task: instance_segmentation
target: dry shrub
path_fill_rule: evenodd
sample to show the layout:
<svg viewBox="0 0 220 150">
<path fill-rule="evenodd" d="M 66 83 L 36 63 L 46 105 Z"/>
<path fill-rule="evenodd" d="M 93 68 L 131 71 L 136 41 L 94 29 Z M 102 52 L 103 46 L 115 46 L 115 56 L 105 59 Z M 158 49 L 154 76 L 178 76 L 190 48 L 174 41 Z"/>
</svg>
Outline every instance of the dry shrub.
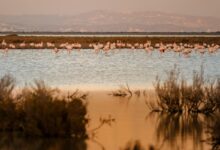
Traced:
<svg viewBox="0 0 220 150">
<path fill-rule="evenodd" d="M 162 84 L 159 78 L 160 77 L 156 77 L 155 90 L 158 97 L 158 105 L 163 111 L 167 111 L 173 113 L 178 112 L 182 112 L 183 106 L 183 102 L 181 98 L 181 89 L 179 79 L 179 72 L 175 67 L 174 69 L 167 73 L 167 78 Z"/>
<path fill-rule="evenodd" d="M 1 122 L 0 129 L 3 131 L 20 131 L 23 135 L 33 137 L 66 137 L 83 138 L 87 138 L 86 127 L 87 122 L 88 124 L 88 119 L 86 118 L 87 112 L 86 108 L 87 104 L 85 100 L 86 96 L 82 94 L 78 97 L 79 94 L 74 93 L 70 96 L 60 96 L 59 90 L 51 88 L 45 85 L 44 81 L 36 81 L 34 86 L 30 88 L 27 87 L 23 89 L 21 93 L 18 94 L 13 97 L 12 93 L 15 85 L 13 77 L 5 76 L 0 79 L 0 118 Z"/>
<path fill-rule="evenodd" d="M 155 90 L 158 97 L 158 103 L 157 101 L 158 108 L 159 106 L 162 111 L 166 111 L 172 113 L 187 111 L 190 113 L 201 113 L 208 114 L 213 113 L 220 108 L 220 79 L 216 79 L 215 78 L 213 82 L 205 82 L 204 75 L 203 67 L 201 67 L 201 71 L 200 72 L 196 72 L 194 71 L 191 85 L 184 78 L 180 79 L 179 74 L 179 72 L 176 68 L 176 67 L 167 73 L 167 77 L 162 83 L 161 80 L 157 77 L 156 79 Z"/>
<path fill-rule="evenodd" d="M 15 128 L 16 128 L 18 123 L 16 122 L 17 116 L 16 110 L 16 106 L 14 102 L 14 100 L 13 93 L 12 93 L 15 86 L 15 79 L 9 75 L 4 75 L 0 80 L 0 122 L 1 122 L 0 126 L 0 130 L 2 131 L 7 130 L 7 131 L 11 131 Z"/>
</svg>

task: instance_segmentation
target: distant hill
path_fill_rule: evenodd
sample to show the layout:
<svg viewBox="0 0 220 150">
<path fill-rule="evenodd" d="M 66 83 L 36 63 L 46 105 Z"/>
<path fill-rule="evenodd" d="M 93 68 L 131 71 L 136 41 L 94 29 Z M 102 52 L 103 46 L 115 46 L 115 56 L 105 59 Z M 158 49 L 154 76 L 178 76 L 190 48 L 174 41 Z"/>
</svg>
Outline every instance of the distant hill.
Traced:
<svg viewBox="0 0 220 150">
<path fill-rule="evenodd" d="M 220 31 L 220 18 L 202 17 L 182 15 L 173 14 L 169 13 L 155 12 L 135 12 L 129 13 L 121 12 L 99 11 L 93 11 L 91 12 L 85 13 L 72 16 L 66 16 L 44 15 L 34 15 L 12 16 L 4 16 L 0 15 L 0 32 L 14 31 L 23 32 L 30 32 L 35 31 L 44 32 L 48 31 L 53 32 L 213 32 Z"/>
</svg>

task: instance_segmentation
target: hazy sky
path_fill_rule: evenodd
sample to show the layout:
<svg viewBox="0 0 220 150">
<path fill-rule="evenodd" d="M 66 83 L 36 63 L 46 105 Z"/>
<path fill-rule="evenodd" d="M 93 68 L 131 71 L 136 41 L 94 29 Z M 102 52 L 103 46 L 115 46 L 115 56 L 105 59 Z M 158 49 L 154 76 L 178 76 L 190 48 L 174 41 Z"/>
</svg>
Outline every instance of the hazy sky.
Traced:
<svg viewBox="0 0 220 150">
<path fill-rule="evenodd" d="M 0 0 L 0 15 L 3 14 L 44 14 L 73 15 L 78 13 L 87 12 L 93 10 L 100 10 L 121 11 L 125 12 L 138 11 L 155 11 L 168 12 L 182 14 L 205 16 L 209 16 L 220 17 L 220 0 Z"/>
</svg>

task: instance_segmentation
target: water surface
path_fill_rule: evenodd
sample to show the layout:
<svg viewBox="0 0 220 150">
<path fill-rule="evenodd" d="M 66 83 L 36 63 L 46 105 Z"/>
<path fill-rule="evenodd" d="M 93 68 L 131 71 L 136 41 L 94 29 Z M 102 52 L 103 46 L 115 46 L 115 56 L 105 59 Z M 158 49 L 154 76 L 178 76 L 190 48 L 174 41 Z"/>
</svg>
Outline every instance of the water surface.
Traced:
<svg viewBox="0 0 220 150">
<path fill-rule="evenodd" d="M 203 55 L 194 52 L 190 57 L 182 56 L 176 53 L 170 51 L 162 54 L 157 51 L 148 54 L 145 50 L 131 50 L 127 49 L 121 50 L 112 50 L 107 53 L 103 52 L 96 53 L 94 50 L 86 49 L 88 50 L 75 50 L 69 54 L 68 52 L 64 50 L 56 54 L 51 50 L 11 50 L 6 54 L 0 51 L 0 76 L 7 74 L 13 75 L 17 80 L 17 84 L 23 86 L 27 83 L 31 83 L 36 79 L 41 79 L 46 81 L 50 85 L 65 88 L 86 88 L 91 90 L 96 89 L 111 89 L 116 88 L 120 85 L 128 83 L 132 88 L 145 88 L 152 87 L 152 83 L 153 83 L 157 74 L 164 78 L 165 71 L 172 69 L 176 64 L 186 78 L 191 78 L 193 70 L 200 70 L 201 65 L 203 64 L 206 76 L 215 77 L 220 75 L 220 70 L 219 66 L 220 62 L 220 53 L 210 54 L 207 53 Z"/>
<path fill-rule="evenodd" d="M 121 50 L 114 50 L 107 53 L 103 52 L 96 53 L 94 50 L 75 50 L 69 54 L 64 50 L 56 54 L 51 50 L 10 50 L 7 54 L 0 50 L 0 76 L 10 74 L 16 77 L 19 86 L 23 86 L 27 83 L 32 83 L 34 79 L 44 79 L 49 85 L 56 86 L 70 90 L 77 88 L 104 91 L 102 90 L 116 89 L 119 85 L 128 83 L 132 89 L 151 88 L 156 75 L 165 76 L 165 71 L 172 69 L 175 63 L 187 79 L 191 78 L 193 70 L 200 70 L 201 65 L 203 64 L 206 76 L 213 77 L 220 75 L 220 53 L 210 54 L 207 53 L 203 55 L 198 53 L 194 53 L 187 57 L 170 51 L 162 54 L 156 51 L 152 53 L 148 53 L 144 50 L 131 50 L 127 49 Z M 117 98 L 107 95 L 110 93 L 93 91 L 89 93 L 88 104 L 88 116 L 91 120 L 88 127 L 88 131 L 98 126 L 100 117 L 106 117 L 110 116 L 116 120 L 111 126 L 106 125 L 97 131 L 93 140 L 82 141 L 77 144 L 73 141 L 64 139 L 34 140 L 30 141 L 0 135 L 0 149 L 8 149 L 15 150 L 19 144 L 24 149 L 43 149 L 47 150 L 52 149 L 73 149 L 80 145 L 82 150 L 86 149 L 91 150 L 96 150 L 104 148 L 107 150 L 116 150 L 123 149 L 129 141 L 139 140 L 146 149 L 151 145 L 162 150 L 166 150 L 170 149 L 177 150 L 203 150 L 210 149 L 210 146 L 201 141 L 207 138 L 206 135 L 205 123 L 211 121 L 202 115 L 194 116 L 183 116 L 177 115 L 171 116 L 168 114 L 151 114 L 145 103 L 146 99 L 143 94 L 139 97 L 135 96 L 131 98 Z"/>
</svg>

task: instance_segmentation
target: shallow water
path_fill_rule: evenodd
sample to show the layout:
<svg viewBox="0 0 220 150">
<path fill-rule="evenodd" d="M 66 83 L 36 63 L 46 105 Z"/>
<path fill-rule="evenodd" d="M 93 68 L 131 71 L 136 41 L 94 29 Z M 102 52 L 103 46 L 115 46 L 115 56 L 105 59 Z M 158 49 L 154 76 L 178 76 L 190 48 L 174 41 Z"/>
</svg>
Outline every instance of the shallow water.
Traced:
<svg viewBox="0 0 220 150">
<path fill-rule="evenodd" d="M 74 51 L 69 54 L 67 51 L 62 51 L 55 55 L 52 50 L 11 50 L 6 54 L 0 51 L 0 77 L 6 74 L 10 74 L 17 78 L 17 85 L 23 86 L 27 83 L 32 83 L 34 79 L 41 79 L 46 81 L 50 85 L 68 89 L 73 88 L 79 88 L 93 90 L 111 89 L 116 88 L 120 85 L 123 85 L 127 83 L 134 88 L 147 88 L 152 87 L 156 75 L 164 76 L 165 71 L 172 69 L 175 63 L 187 79 L 192 76 L 193 70 L 200 70 L 201 65 L 203 64 L 205 69 L 205 74 L 212 77 L 220 75 L 220 70 L 219 66 L 220 62 L 220 53 L 210 54 L 207 53 L 203 55 L 194 52 L 190 57 L 182 56 L 173 52 L 167 52 L 161 55 L 157 50 L 152 53 L 148 53 L 144 50 L 130 50 L 114 50 L 107 53 L 102 52 L 96 53 L 92 50 L 88 50 Z"/>
<path fill-rule="evenodd" d="M 50 50 L 12 50 L 5 54 L 1 50 L 0 57 L 0 77 L 8 73 L 13 75 L 17 79 L 17 83 L 22 87 L 27 83 L 32 83 L 34 79 L 44 79 L 49 85 L 56 86 L 70 90 L 75 88 L 79 88 L 91 90 L 100 90 L 103 92 L 94 91 L 89 93 L 88 102 L 88 116 L 91 120 L 88 127 L 88 132 L 98 126 L 100 117 L 104 118 L 110 116 L 116 120 L 111 126 L 106 125 L 97 131 L 93 140 L 82 141 L 78 144 L 70 140 L 61 139 L 57 140 L 53 139 L 42 140 L 44 139 L 29 141 L 0 135 L 0 149 L 7 149 L 16 150 L 18 145 L 25 149 L 55 149 L 59 150 L 64 149 L 76 149 L 77 145 L 81 147 L 79 150 L 96 150 L 104 148 L 107 150 L 117 150 L 122 149 L 130 142 L 137 140 L 147 149 L 151 144 L 159 149 L 166 150 L 170 149 L 177 150 L 195 150 L 210 149 L 210 146 L 201 141 L 206 139 L 204 123 L 208 122 L 204 116 L 191 116 L 184 118 L 186 116 L 170 116 L 165 114 L 161 115 L 157 114 L 151 114 L 145 103 L 145 99 L 142 93 L 142 97 L 133 96 L 131 99 L 127 98 L 118 98 L 110 96 L 102 90 L 117 89 L 118 85 L 128 83 L 132 89 L 137 88 L 147 88 L 151 87 L 156 75 L 164 76 L 164 71 L 173 68 L 175 63 L 188 80 L 191 77 L 193 70 L 200 70 L 201 64 L 204 65 L 206 76 L 214 77 L 220 75 L 220 53 L 203 55 L 194 53 L 189 57 L 179 56 L 179 54 L 168 52 L 161 54 L 155 51 L 151 55 L 144 50 L 115 50 L 105 54 L 104 52 L 96 53 L 92 50 L 73 51 L 70 55 L 65 51 L 55 54 Z"/>
<path fill-rule="evenodd" d="M 150 146 L 154 146 L 156 150 L 206 150 L 211 149 L 211 146 L 201 140 L 207 140 L 205 124 L 212 119 L 210 118 L 206 118 L 202 115 L 189 116 L 187 117 L 183 115 L 173 115 L 154 113 L 156 114 L 151 114 L 145 103 L 144 97 L 133 96 L 132 98 L 119 98 L 110 96 L 105 92 L 90 92 L 88 99 L 88 118 L 90 119 L 88 127 L 88 134 L 92 137 L 88 140 L 76 141 L 69 139 L 27 139 L 21 138 L 8 134 L 0 134 L 0 149 L 15 150 L 19 149 L 42 150 L 108 150 L 127 150 L 125 148 L 128 143 L 138 140 L 145 149 L 148 150 Z M 90 132 L 91 131 L 100 125 L 99 118 L 106 118 L 110 117 L 115 119 L 115 121 L 111 123 L 111 126 L 106 124 L 94 132 Z M 151 94 L 151 99 L 154 94 L 149 91 L 147 92 Z M 91 136 L 91 133 L 92 133 L 96 136 Z"/>
<path fill-rule="evenodd" d="M 106 125 L 96 132 L 96 142 L 91 140 L 87 141 L 88 149 L 94 150 L 99 149 L 103 147 L 107 150 L 115 150 L 124 149 L 129 142 L 134 142 L 135 140 L 139 140 L 143 147 L 147 150 L 151 144 L 153 146 L 157 149 L 164 150 L 205 150 L 210 149 L 210 145 L 201 141 L 207 139 L 206 131 L 205 125 L 207 120 L 204 119 L 209 119 L 211 118 L 206 118 L 202 115 L 194 116 L 189 116 L 187 117 L 183 115 L 178 116 L 178 115 L 169 116 L 168 114 L 150 113 L 150 111 L 145 103 L 146 97 L 142 96 L 140 97 L 134 96 L 131 98 L 121 98 L 113 97 L 108 95 L 104 92 L 92 92 L 89 98 L 88 113 L 91 120 L 89 128 L 91 129 L 96 127 L 99 123 L 99 118 L 104 117 L 108 118 L 109 115 L 116 120 L 111 126 Z M 147 91 L 151 98 L 147 100 L 155 100 L 154 93 L 151 91 Z"/>
</svg>

